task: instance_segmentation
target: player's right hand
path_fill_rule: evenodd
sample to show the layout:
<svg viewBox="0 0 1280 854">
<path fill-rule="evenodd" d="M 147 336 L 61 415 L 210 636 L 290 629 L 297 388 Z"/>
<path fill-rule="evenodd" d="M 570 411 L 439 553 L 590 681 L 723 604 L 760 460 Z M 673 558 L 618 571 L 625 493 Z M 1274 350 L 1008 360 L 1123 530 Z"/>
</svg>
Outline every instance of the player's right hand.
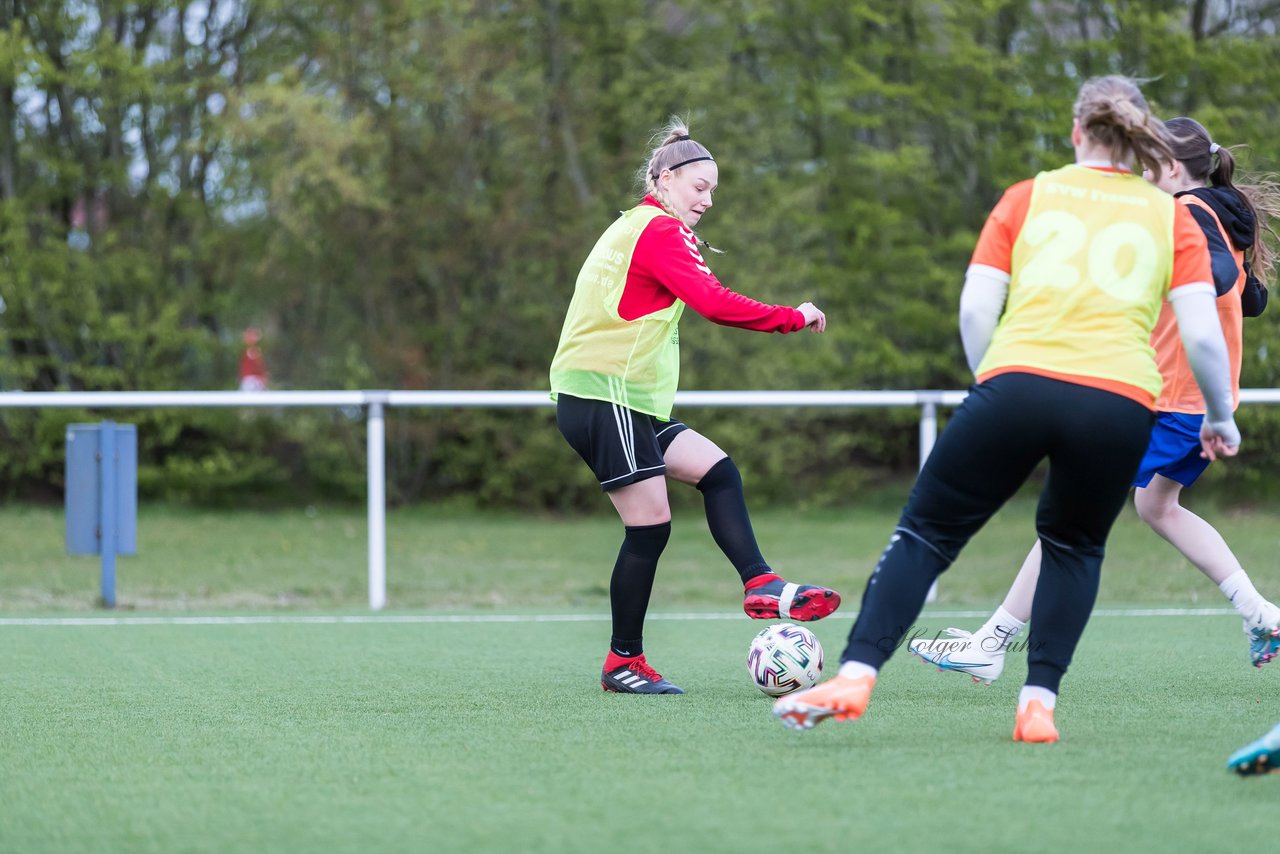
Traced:
<svg viewBox="0 0 1280 854">
<path fill-rule="evenodd" d="M 820 311 L 812 302 L 806 302 L 796 307 L 804 316 L 806 322 L 805 326 L 813 332 L 820 333 L 824 332 L 826 327 L 826 320 L 824 312 Z"/>
<path fill-rule="evenodd" d="M 1241 437 L 1233 418 L 1229 418 L 1225 421 L 1215 422 L 1203 421 L 1200 434 L 1202 448 L 1201 457 L 1212 461 L 1222 457 L 1232 457 L 1238 454 Z"/>
</svg>

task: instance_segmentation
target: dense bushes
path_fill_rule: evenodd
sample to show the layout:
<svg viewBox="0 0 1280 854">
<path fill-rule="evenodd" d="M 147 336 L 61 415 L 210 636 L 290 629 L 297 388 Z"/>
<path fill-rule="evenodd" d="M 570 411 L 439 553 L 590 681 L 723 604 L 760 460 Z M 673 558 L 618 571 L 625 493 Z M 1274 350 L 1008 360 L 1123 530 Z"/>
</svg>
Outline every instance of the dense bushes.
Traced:
<svg viewBox="0 0 1280 854">
<path fill-rule="evenodd" d="M 304 0 L 225 4 L 72 4 L 47 1 L 0 5 L 0 364 L 0 390 L 232 389 L 242 328 L 258 325 L 275 388 L 540 389 L 579 265 L 597 236 L 633 198 L 631 182 L 651 130 L 681 112 L 721 163 L 721 184 L 701 235 L 726 252 L 710 261 L 728 287 L 774 303 L 818 302 L 831 320 L 826 336 L 766 337 L 684 320 L 685 388 L 961 388 L 967 382 L 954 319 L 958 290 L 978 228 L 1005 185 L 1069 158 L 1070 103 L 1082 77 L 1113 71 L 1141 76 L 1158 112 L 1199 118 L 1257 172 L 1280 164 L 1280 47 L 1267 4 L 1047 4 L 1030 0 L 725 2 L 495 4 L 481 0 L 383 4 Z M 201 502 L 355 500 L 363 491 L 363 423 L 348 413 L 178 410 L 115 415 L 139 424 L 145 494 Z M 389 412 L 389 490 L 395 501 L 453 498 L 494 505 L 570 508 L 600 503 L 545 412 Z M 688 414 L 741 462 L 757 499 L 826 504 L 884 476 L 909 477 L 915 466 L 914 412 L 712 411 Z M 63 425 L 83 413 L 0 413 L 0 492 L 9 497 L 58 497 Z M 1270 411 L 1245 414 L 1246 459 L 1217 476 L 1237 490 L 1266 490 L 1280 460 Z M 1280 386 L 1276 310 L 1247 326 L 1246 386 Z"/>
</svg>

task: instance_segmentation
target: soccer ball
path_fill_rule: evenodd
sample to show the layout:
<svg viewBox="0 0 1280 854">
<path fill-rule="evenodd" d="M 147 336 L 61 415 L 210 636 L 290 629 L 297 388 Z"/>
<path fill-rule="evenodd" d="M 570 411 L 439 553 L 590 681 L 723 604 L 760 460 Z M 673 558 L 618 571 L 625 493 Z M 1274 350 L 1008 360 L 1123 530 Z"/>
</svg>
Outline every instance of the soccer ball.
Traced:
<svg viewBox="0 0 1280 854">
<path fill-rule="evenodd" d="M 747 658 L 747 670 L 756 687 L 766 695 L 777 697 L 814 686 L 819 680 L 823 663 L 822 645 L 810 630 L 794 624 L 785 622 L 769 626 L 759 632 L 751 642 Z"/>
</svg>

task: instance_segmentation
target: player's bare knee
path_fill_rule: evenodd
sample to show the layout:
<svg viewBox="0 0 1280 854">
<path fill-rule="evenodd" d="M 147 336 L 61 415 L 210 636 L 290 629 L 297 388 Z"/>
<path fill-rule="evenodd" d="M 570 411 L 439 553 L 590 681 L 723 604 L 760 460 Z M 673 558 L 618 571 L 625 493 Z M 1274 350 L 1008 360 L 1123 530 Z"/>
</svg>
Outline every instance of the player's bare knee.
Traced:
<svg viewBox="0 0 1280 854">
<path fill-rule="evenodd" d="M 1178 505 L 1153 499 L 1140 493 L 1135 496 L 1135 509 L 1140 519 L 1158 533 L 1170 525 Z"/>
</svg>

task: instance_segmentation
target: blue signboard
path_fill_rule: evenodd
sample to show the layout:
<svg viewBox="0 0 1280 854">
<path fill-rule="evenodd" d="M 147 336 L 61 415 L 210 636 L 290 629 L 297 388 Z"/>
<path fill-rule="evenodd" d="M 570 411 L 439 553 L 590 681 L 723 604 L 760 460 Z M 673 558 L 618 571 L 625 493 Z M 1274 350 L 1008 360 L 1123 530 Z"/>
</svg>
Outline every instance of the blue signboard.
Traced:
<svg viewBox="0 0 1280 854">
<path fill-rule="evenodd" d="M 105 421 L 99 424 L 69 424 L 66 433 L 66 546 L 69 554 L 99 554 L 102 559 L 102 599 L 107 608 L 115 605 L 115 556 L 119 554 L 136 554 L 137 512 L 137 434 L 135 426 Z"/>
</svg>

